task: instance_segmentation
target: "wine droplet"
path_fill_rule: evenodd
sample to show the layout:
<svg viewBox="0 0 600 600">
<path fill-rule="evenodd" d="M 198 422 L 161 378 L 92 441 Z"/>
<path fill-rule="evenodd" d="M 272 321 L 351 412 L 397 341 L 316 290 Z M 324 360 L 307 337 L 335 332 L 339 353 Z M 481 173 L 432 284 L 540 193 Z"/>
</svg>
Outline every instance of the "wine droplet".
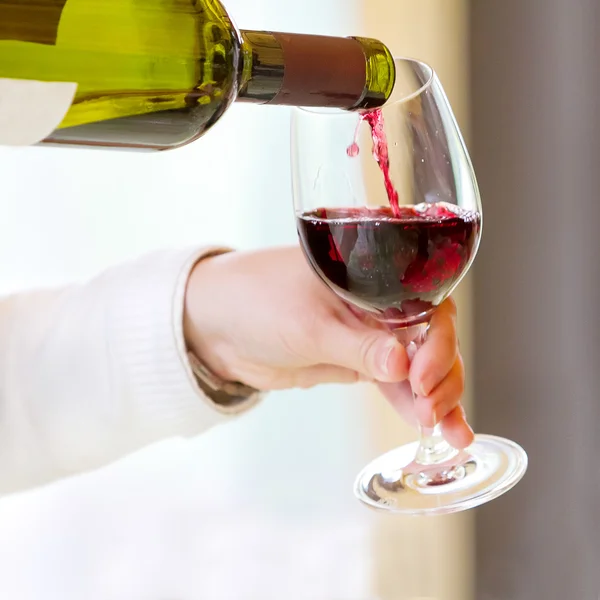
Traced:
<svg viewBox="0 0 600 600">
<path fill-rule="evenodd" d="M 347 155 L 352 158 L 353 158 L 359 155 L 360 150 L 358 144 L 354 141 L 347 149 Z"/>
</svg>

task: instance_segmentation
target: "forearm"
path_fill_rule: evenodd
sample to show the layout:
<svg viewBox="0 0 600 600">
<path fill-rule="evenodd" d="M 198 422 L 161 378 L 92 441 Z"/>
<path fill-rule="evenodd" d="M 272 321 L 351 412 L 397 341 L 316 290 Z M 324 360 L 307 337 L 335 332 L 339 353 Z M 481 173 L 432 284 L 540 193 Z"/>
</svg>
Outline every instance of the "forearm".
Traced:
<svg viewBox="0 0 600 600">
<path fill-rule="evenodd" d="M 0 491 L 5 492 L 43 483 L 59 477 L 99 467 L 152 442 L 174 435 L 195 435 L 224 420 L 227 416 L 199 391 L 188 362 L 183 331 L 184 295 L 188 274 L 202 252 L 159 253 L 108 271 L 86 285 L 9 297 L 0 302 Z"/>
</svg>

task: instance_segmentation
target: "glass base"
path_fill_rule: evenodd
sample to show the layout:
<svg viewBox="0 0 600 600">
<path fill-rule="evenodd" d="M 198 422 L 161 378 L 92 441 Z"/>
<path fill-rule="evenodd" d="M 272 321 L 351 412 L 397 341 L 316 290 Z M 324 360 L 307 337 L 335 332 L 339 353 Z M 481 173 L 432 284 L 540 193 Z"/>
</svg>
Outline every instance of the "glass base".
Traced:
<svg viewBox="0 0 600 600">
<path fill-rule="evenodd" d="M 355 495 L 369 507 L 396 513 L 414 515 L 435 515 L 448 514 L 472 508 L 494 499 L 514 487 L 527 471 L 527 454 L 518 444 L 506 439 L 489 435 L 477 435 L 474 442 L 467 449 L 457 452 L 444 463 L 424 466 L 414 461 L 418 446 L 417 442 L 399 447 L 374 460 L 362 470 L 355 483 Z"/>
</svg>

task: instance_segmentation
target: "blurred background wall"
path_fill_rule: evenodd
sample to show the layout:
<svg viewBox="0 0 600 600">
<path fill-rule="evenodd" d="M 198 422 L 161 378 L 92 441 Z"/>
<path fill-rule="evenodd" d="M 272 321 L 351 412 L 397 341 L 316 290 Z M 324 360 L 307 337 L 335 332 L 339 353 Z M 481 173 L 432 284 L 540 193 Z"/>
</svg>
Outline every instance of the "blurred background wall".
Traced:
<svg viewBox="0 0 600 600">
<path fill-rule="evenodd" d="M 575 599 L 597 600 L 600 588 L 600 521 L 599 437 L 600 329 L 597 322 L 600 297 L 600 238 L 597 232 L 600 221 L 600 4 L 595 0 L 564 2 L 560 0 L 505 0 L 501 2 L 471 2 L 472 148 L 485 209 L 483 242 L 475 266 L 475 360 L 474 369 L 478 429 L 508 436 L 523 444 L 530 456 L 529 474 L 506 498 L 477 510 L 477 600 Z"/>
</svg>

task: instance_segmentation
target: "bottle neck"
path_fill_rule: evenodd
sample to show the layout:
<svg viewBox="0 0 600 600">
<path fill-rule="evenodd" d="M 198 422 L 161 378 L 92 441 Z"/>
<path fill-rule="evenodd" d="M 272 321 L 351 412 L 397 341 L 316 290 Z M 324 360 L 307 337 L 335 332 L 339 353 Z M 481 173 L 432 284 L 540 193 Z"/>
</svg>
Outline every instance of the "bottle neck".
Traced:
<svg viewBox="0 0 600 600">
<path fill-rule="evenodd" d="M 343 108 L 348 110 L 374 108 L 382 105 L 391 95 L 395 79 L 395 70 L 393 58 L 386 46 L 379 41 L 365 38 L 341 38 L 310 35 L 247 31 L 242 31 L 242 76 L 237 101 L 294 106 Z"/>
</svg>

